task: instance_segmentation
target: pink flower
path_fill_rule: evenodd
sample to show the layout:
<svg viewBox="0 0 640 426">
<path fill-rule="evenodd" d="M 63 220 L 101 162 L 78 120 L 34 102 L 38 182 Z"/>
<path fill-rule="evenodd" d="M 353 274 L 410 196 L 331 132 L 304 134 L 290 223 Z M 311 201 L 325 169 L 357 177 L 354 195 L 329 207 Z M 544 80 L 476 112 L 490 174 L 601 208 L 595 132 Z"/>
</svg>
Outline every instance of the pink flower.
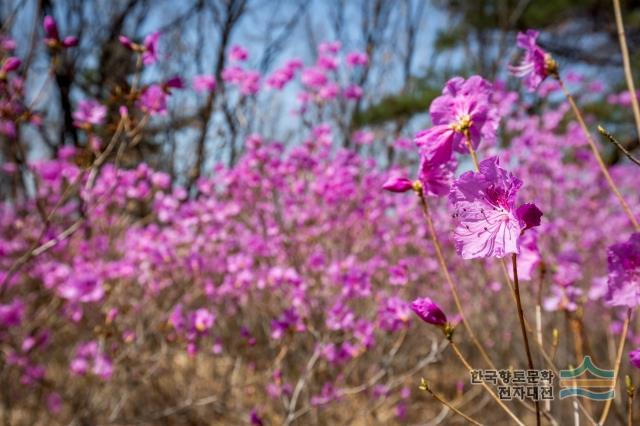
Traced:
<svg viewBox="0 0 640 426">
<path fill-rule="evenodd" d="M 465 144 L 467 134 L 473 147 L 477 148 L 482 138 L 490 141 L 495 139 L 497 127 L 497 115 L 490 104 L 491 84 L 477 75 L 465 80 L 459 77 L 453 78 L 446 83 L 443 94 L 435 99 L 432 103 L 429 110 L 433 125 L 430 129 L 419 132 L 415 137 L 415 141 L 424 157 L 433 164 L 445 163 L 451 159 L 453 150 L 462 153 L 466 153 L 468 149 Z"/>
<path fill-rule="evenodd" d="M 455 209 L 454 218 L 457 224 L 454 234 L 456 250 L 464 259 L 484 257 L 496 257 L 500 258 L 510 253 L 519 253 L 518 240 L 522 232 L 531 225 L 518 216 L 515 207 L 516 196 L 523 183 L 518 178 L 498 166 L 499 162 L 497 157 L 492 157 L 481 162 L 479 172 L 466 172 L 454 183 L 449 198 Z"/>
<path fill-rule="evenodd" d="M 318 50 L 321 55 L 326 54 L 337 54 L 340 50 L 342 46 L 340 42 L 338 41 L 332 41 L 330 42 L 326 41 L 321 43 L 318 47 Z"/>
<path fill-rule="evenodd" d="M 347 86 L 343 91 L 343 95 L 346 99 L 355 100 L 359 99 L 363 96 L 363 91 L 361 87 L 355 84 L 354 84 Z"/>
<path fill-rule="evenodd" d="M 104 123 L 107 112 L 107 108 L 95 100 L 84 100 L 79 103 L 78 108 L 73 114 L 74 124 L 77 127 L 82 127 L 94 125 L 100 125 Z"/>
<path fill-rule="evenodd" d="M 15 40 L 10 37 L 6 36 L 0 36 L 0 49 L 5 50 L 3 51 L 9 52 L 14 51 L 17 46 Z"/>
<path fill-rule="evenodd" d="M 338 85 L 334 82 L 329 82 L 323 86 L 318 90 L 317 95 L 321 100 L 326 101 L 331 100 L 336 98 L 338 94 L 340 89 Z"/>
<path fill-rule="evenodd" d="M 216 87 L 216 83 L 215 76 L 211 75 L 195 75 L 192 81 L 193 89 L 197 92 L 213 91 Z"/>
<path fill-rule="evenodd" d="M 606 297 L 607 303 L 611 306 L 625 306 L 631 308 L 640 305 L 640 233 L 633 233 L 626 242 L 615 244 L 609 247 L 608 252 L 608 267 L 609 271 L 608 280 L 608 292 Z"/>
<path fill-rule="evenodd" d="M 357 130 L 357 131 L 353 133 L 353 139 L 356 144 L 363 145 L 367 145 L 371 144 L 374 140 L 375 139 L 375 135 L 373 132 L 365 130 Z"/>
<path fill-rule="evenodd" d="M 311 67 L 303 70 L 301 77 L 301 81 L 304 85 L 314 89 L 318 89 L 325 85 L 328 80 L 327 76 L 325 72 L 322 68 L 316 67 Z"/>
<path fill-rule="evenodd" d="M 102 281 L 88 265 L 82 267 L 71 274 L 56 288 L 59 296 L 74 302 L 78 302 L 85 303 L 99 301 L 104 297 L 104 289 L 102 285 Z"/>
<path fill-rule="evenodd" d="M 444 326 L 447 322 L 447 317 L 436 303 L 429 298 L 417 298 L 411 304 L 411 309 L 425 322 L 438 326 Z"/>
<path fill-rule="evenodd" d="M 290 60 L 284 65 L 284 68 L 288 69 L 294 72 L 298 71 L 304 67 L 304 63 L 299 59 L 295 58 Z"/>
<path fill-rule="evenodd" d="M 543 306 L 546 311 L 563 311 L 576 312 L 578 305 L 578 301 L 583 293 L 581 289 L 573 286 L 565 287 L 554 285 L 551 288 L 553 295 L 544 299 Z"/>
<path fill-rule="evenodd" d="M 233 67 L 228 67 L 223 70 L 221 76 L 223 81 L 232 84 L 240 84 L 243 80 L 245 76 L 245 71 L 241 68 L 237 66 L 231 66 Z"/>
<path fill-rule="evenodd" d="M 519 66 L 510 66 L 509 69 L 511 73 L 518 77 L 523 78 L 525 85 L 529 91 L 535 91 L 542 81 L 551 74 L 557 72 L 557 66 L 549 54 L 538 46 L 536 40 L 539 34 L 536 30 L 527 30 L 527 33 L 518 32 L 517 39 L 517 46 L 525 50 L 525 54 L 523 59 Z"/>
<path fill-rule="evenodd" d="M 629 360 L 631 364 L 637 368 L 640 368 L 640 348 L 638 348 L 633 351 L 629 352 Z"/>
<path fill-rule="evenodd" d="M 392 192 L 401 193 L 409 191 L 413 188 L 413 182 L 409 179 L 405 177 L 392 176 L 383 184 L 382 188 L 388 191 Z"/>
<path fill-rule="evenodd" d="M 160 32 L 156 31 L 146 36 L 143 43 L 144 51 L 142 57 L 144 65 L 151 65 L 155 63 L 158 58 L 157 54 L 159 38 L 160 38 Z"/>
<path fill-rule="evenodd" d="M 382 301 L 379 308 L 378 313 L 380 328 L 390 331 L 396 331 L 405 327 L 409 324 L 411 313 L 411 308 L 410 304 L 398 297 L 391 297 Z"/>
<path fill-rule="evenodd" d="M 439 164 L 430 162 L 423 157 L 421 161 L 419 173 L 419 179 L 424 187 L 424 193 L 438 196 L 448 195 L 453 178 L 453 174 L 455 169 L 455 160 Z"/>
<path fill-rule="evenodd" d="M 6 328 L 14 326 L 20 325 L 24 316 L 25 306 L 21 299 L 14 299 L 11 303 L 0 305 L 0 324 Z"/>
<path fill-rule="evenodd" d="M 260 73 L 256 71 L 247 71 L 244 76 L 240 84 L 240 91 L 244 96 L 255 95 L 260 89 Z"/>
<path fill-rule="evenodd" d="M 158 115 L 163 115 L 167 113 L 167 97 L 165 92 L 161 86 L 155 84 L 146 88 L 143 92 L 138 101 L 138 105 L 141 110 L 153 116 Z"/>
<path fill-rule="evenodd" d="M 258 412 L 256 408 L 253 408 L 250 413 L 250 424 L 254 426 L 262 426 L 265 424 L 264 423 Z"/>
<path fill-rule="evenodd" d="M 228 58 L 230 62 L 243 62 L 247 60 L 249 55 L 248 56 L 248 52 L 243 46 L 237 45 L 233 45 L 230 49 L 228 54 Z"/>
<path fill-rule="evenodd" d="M 361 66 L 367 66 L 369 59 L 367 54 L 363 52 L 358 51 L 354 51 L 347 54 L 345 59 L 347 64 L 352 67 Z"/>
<path fill-rule="evenodd" d="M 70 369 L 74 374 L 81 375 L 85 375 L 90 371 L 104 380 L 109 380 L 113 372 L 113 365 L 111 360 L 102 350 L 96 340 L 95 340 L 79 345 L 76 349 L 75 356 L 70 365 Z"/>
<path fill-rule="evenodd" d="M 328 71 L 332 71 L 337 69 L 338 67 L 338 62 L 337 58 L 331 55 L 322 55 L 318 57 L 318 59 L 316 65 L 321 68 Z"/>
<path fill-rule="evenodd" d="M 58 393 L 55 392 L 51 393 L 47 396 L 47 407 L 50 412 L 54 414 L 58 413 L 61 411 L 63 402 L 61 397 Z"/>
<path fill-rule="evenodd" d="M 276 70 L 272 75 L 267 78 L 266 83 L 269 87 L 280 90 L 289 82 L 293 79 L 295 71 L 290 68 L 286 67 L 281 69 Z"/>
<path fill-rule="evenodd" d="M 196 310 L 193 316 L 193 325 L 198 332 L 203 333 L 209 330 L 213 325 L 215 317 L 209 310 L 202 308 Z"/>
</svg>

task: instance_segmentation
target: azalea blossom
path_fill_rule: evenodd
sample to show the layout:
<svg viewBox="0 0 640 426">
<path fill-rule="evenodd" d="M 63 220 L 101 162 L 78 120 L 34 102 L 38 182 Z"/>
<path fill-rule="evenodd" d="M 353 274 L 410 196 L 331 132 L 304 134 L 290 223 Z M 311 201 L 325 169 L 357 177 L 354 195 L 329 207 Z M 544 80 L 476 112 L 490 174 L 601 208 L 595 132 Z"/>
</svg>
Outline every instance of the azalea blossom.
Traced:
<svg viewBox="0 0 640 426">
<path fill-rule="evenodd" d="M 363 96 L 363 91 L 361 87 L 355 84 L 352 84 L 343 89 L 343 95 L 346 99 L 355 100 L 359 99 Z"/>
<path fill-rule="evenodd" d="M 532 30 L 528 30 L 524 33 L 520 32 L 517 36 L 517 45 L 526 51 L 520 65 L 514 66 L 508 66 L 511 73 L 523 79 L 525 85 L 529 91 L 535 91 L 542 82 L 550 75 L 557 73 L 557 64 L 552 58 L 550 54 L 546 53 L 537 43 L 539 32 Z"/>
<path fill-rule="evenodd" d="M 167 95 L 161 86 L 155 84 L 146 88 L 138 101 L 138 105 L 142 111 L 146 112 L 152 116 L 157 115 L 165 115 L 167 112 Z"/>
<path fill-rule="evenodd" d="M 249 56 L 248 51 L 242 46 L 238 45 L 234 45 L 229 49 L 228 57 L 230 62 L 243 62 L 247 60 Z"/>
<path fill-rule="evenodd" d="M 369 61 L 368 55 L 366 53 L 359 51 L 354 51 L 347 54 L 345 60 L 348 65 L 352 67 L 361 66 L 366 66 Z"/>
<path fill-rule="evenodd" d="M 77 127 L 81 127 L 104 124 L 107 112 L 107 107 L 94 100 L 84 100 L 79 103 L 78 108 L 73 114 L 74 124 Z"/>
<path fill-rule="evenodd" d="M 142 56 L 143 62 L 146 65 L 151 65 L 155 63 L 158 59 L 158 45 L 160 36 L 160 32 L 156 31 L 146 36 L 143 43 L 144 49 Z"/>
<path fill-rule="evenodd" d="M 193 88 L 196 92 L 200 92 L 211 91 L 215 90 L 216 84 L 215 76 L 211 75 L 197 75 L 193 77 L 192 84 Z"/>
<path fill-rule="evenodd" d="M 608 292 L 606 298 L 608 304 L 612 306 L 625 306 L 629 308 L 634 308 L 640 304 L 640 233 L 633 233 L 629 239 L 625 242 L 611 245 L 608 250 L 608 267 L 609 271 L 608 280 Z"/>
<path fill-rule="evenodd" d="M 436 196 L 444 196 L 449 193 L 453 178 L 456 165 L 455 160 L 451 160 L 447 162 L 438 164 L 427 160 L 426 158 L 422 157 L 421 160 L 419 172 L 419 179 L 422 184 L 425 193 Z"/>
<path fill-rule="evenodd" d="M 473 148 L 477 148 L 482 139 L 490 141 L 495 139 L 497 124 L 497 117 L 490 102 L 491 86 L 487 81 L 478 76 L 473 76 L 466 80 L 459 77 L 449 80 L 443 89 L 443 93 L 432 102 L 429 110 L 433 126 L 418 133 L 415 138 L 415 142 L 420 149 L 421 155 L 434 165 L 448 162 L 451 158 L 454 150 L 460 153 L 466 153 L 468 149 L 465 143 L 468 138 Z"/>
<path fill-rule="evenodd" d="M 498 166 L 499 162 L 497 157 L 492 157 L 480 162 L 480 172 L 466 172 L 454 183 L 449 198 L 455 209 L 454 217 L 456 224 L 454 235 L 456 250 L 464 259 L 484 257 L 503 257 L 510 253 L 519 253 L 519 237 L 524 230 L 539 224 L 539 218 L 542 214 L 534 204 L 522 210 L 519 213 L 527 212 L 523 218 L 515 209 L 516 195 L 522 185 L 522 181 L 510 173 Z"/>
</svg>

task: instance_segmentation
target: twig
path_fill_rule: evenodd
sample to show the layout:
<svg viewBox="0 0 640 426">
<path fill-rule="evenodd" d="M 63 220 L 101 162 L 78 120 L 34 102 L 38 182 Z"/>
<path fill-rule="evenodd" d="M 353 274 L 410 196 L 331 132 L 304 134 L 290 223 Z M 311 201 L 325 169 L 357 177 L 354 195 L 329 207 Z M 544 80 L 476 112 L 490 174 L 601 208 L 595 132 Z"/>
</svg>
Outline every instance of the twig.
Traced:
<svg viewBox="0 0 640 426">
<path fill-rule="evenodd" d="M 423 378 L 421 381 L 420 389 L 426 391 L 432 395 L 434 399 L 457 414 L 462 417 L 468 422 L 475 425 L 482 426 L 482 423 L 480 423 L 464 413 L 455 407 L 433 391 L 428 384 L 428 382 Z"/>
<path fill-rule="evenodd" d="M 564 84 L 561 78 L 558 75 L 557 80 L 575 115 L 577 120 L 585 135 L 588 143 L 599 166 L 609 186 L 614 193 L 633 226 L 638 231 L 640 231 L 640 225 L 631 211 L 629 206 L 617 187 L 611 176 L 595 142 L 574 99 Z"/>
<path fill-rule="evenodd" d="M 623 329 L 620 338 L 616 359 L 614 369 L 614 383 L 613 388 L 615 389 L 617 385 L 617 380 L 618 376 L 627 335 L 632 312 L 632 308 L 628 308 L 627 315 L 623 325 Z M 605 406 L 599 421 L 599 425 L 604 425 L 609 413 L 613 400 L 613 398 L 606 400 Z"/>
<path fill-rule="evenodd" d="M 525 346 L 529 369 L 534 371 L 534 366 L 529 344 L 527 331 L 525 323 L 519 288 L 519 283 L 517 267 L 517 256 L 514 252 L 512 255 L 512 262 L 514 281 L 514 286 L 518 315 Z M 536 424 L 540 426 L 540 412 L 539 401 L 535 401 L 536 413 Z"/>
<path fill-rule="evenodd" d="M 619 141 L 609 132 L 601 126 L 598 126 L 598 131 L 604 136 L 620 150 L 624 154 L 633 162 L 640 167 L 640 161 L 631 154 L 630 151 L 625 148 L 623 144 Z"/>
<path fill-rule="evenodd" d="M 488 385 L 482 380 L 481 384 L 487 391 L 490 395 L 507 414 L 520 426 L 525 426 L 523 422 L 519 420 L 517 416 L 503 403 L 494 392 L 489 385 Z M 455 343 L 450 338 L 450 345 L 455 354 L 469 372 L 471 372 L 473 369 L 466 359 L 464 357 Z"/>
<path fill-rule="evenodd" d="M 620 4 L 619 0 L 613 0 L 613 4 L 616 24 L 618 33 L 621 51 L 626 82 L 629 90 L 636 128 L 638 138 L 640 138 L 640 108 L 638 104 L 637 96 L 632 74 L 627 44 L 625 34 Z"/>
</svg>

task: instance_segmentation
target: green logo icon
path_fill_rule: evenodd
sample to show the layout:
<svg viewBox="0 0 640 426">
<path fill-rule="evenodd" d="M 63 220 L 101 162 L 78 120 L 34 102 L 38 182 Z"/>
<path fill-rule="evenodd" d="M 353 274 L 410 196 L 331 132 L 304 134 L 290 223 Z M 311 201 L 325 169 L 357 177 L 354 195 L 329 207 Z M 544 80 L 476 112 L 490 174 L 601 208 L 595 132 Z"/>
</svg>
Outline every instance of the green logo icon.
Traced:
<svg viewBox="0 0 640 426">
<path fill-rule="evenodd" d="M 576 368 L 565 370 L 560 370 L 560 385 L 561 389 L 559 395 L 561 399 L 569 397 L 582 397 L 594 400 L 601 401 L 613 399 L 615 395 L 615 380 L 613 371 L 600 369 L 593 364 L 590 356 L 586 356 L 580 365 Z M 587 372 L 594 376 L 593 378 L 580 378 L 584 373 L 585 377 Z M 593 391 L 594 388 L 604 390 Z"/>
</svg>

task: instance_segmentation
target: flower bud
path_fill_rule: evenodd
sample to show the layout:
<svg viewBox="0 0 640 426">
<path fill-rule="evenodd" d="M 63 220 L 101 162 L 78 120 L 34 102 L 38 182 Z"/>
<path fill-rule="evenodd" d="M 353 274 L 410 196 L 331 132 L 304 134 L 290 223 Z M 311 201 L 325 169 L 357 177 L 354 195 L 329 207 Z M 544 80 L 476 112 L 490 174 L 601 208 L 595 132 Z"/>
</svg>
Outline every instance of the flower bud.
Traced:
<svg viewBox="0 0 640 426">
<path fill-rule="evenodd" d="M 447 322 L 447 317 L 436 303 L 429 298 L 418 298 L 411 303 L 411 309 L 425 322 L 438 326 L 444 326 Z"/>
<path fill-rule="evenodd" d="M 0 71 L 7 73 L 15 70 L 21 65 L 21 61 L 19 58 L 15 57 L 9 57 L 3 63 Z"/>
<path fill-rule="evenodd" d="M 48 15 L 44 17 L 43 24 L 44 29 L 47 36 L 47 38 L 58 40 L 59 40 L 59 36 L 58 29 L 57 25 L 53 17 L 52 17 Z"/>
<path fill-rule="evenodd" d="M 410 179 L 403 177 L 399 177 L 391 177 L 384 183 L 382 188 L 388 191 L 399 193 L 407 192 L 412 189 L 412 182 Z"/>
</svg>

